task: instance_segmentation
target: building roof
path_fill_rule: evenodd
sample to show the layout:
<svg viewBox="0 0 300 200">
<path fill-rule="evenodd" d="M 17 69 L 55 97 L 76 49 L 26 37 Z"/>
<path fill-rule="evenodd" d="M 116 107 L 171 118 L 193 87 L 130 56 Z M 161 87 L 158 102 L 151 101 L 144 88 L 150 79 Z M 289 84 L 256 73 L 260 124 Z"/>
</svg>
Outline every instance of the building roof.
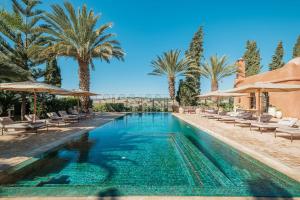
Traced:
<svg viewBox="0 0 300 200">
<path fill-rule="evenodd" d="M 266 72 L 240 79 L 237 80 L 235 86 L 239 86 L 252 83 L 259 82 L 264 82 L 281 83 L 285 83 L 291 81 L 300 81 L 300 57 L 298 57 L 291 60 L 287 63 L 281 68 L 271 71 Z"/>
</svg>

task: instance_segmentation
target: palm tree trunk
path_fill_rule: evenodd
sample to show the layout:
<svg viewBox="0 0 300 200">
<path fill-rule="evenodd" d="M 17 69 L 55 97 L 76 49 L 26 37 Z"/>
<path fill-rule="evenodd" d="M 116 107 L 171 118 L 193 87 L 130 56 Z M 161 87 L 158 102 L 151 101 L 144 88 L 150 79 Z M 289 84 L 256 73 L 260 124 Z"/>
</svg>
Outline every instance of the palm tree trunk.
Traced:
<svg viewBox="0 0 300 200">
<path fill-rule="evenodd" d="M 82 90 L 89 91 L 90 87 L 90 75 L 89 66 L 88 62 L 82 61 L 83 60 L 78 60 L 79 68 L 79 72 L 78 70 L 79 76 L 79 88 Z M 81 102 L 82 108 L 86 111 L 89 107 L 89 97 L 85 96 L 81 97 Z"/>
<path fill-rule="evenodd" d="M 211 84 L 211 91 L 217 91 L 218 89 L 218 81 L 213 81 L 212 79 Z"/>
<path fill-rule="evenodd" d="M 175 97 L 175 77 L 170 76 L 168 82 L 169 86 L 168 90 L 169 88 L 169 94 L 171 99 L 174 101 Z"/>
</svg>

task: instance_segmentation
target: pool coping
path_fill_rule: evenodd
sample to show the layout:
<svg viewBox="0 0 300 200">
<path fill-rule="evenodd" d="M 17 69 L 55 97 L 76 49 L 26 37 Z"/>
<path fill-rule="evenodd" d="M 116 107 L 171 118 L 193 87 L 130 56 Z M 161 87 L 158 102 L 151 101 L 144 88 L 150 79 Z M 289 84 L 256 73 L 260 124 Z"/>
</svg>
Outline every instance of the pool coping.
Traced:
<svg viewBox="0 0 300 200">
<path fill-rule="evenodd" d="M 42 199 L 49 200 L 100 200 L 98 199 L 105 200 L 114 200 L 112 199 L 121 200 L 279 200 L 277 199 L 286 200 L 300 200 L 300 198 L 296 197 L 286 197 L 288 198 L 283 197 L 277 198 L 279 197 L 250 197 L 252 196 L 246 197 L 238 197 L 226 196 L 222 197 L 218 196 L 169 196 L 107 196 L 103 197 L 93 196 L 89 196 L 85 197 L 6 197 L 0 198 L 0 199 L 7 200 L 38 200 Z"/>
<path fill-rule="evenodd" d="M 250 148 L 244 146 L 233 140 L 223 136 L 219 134 L 218 133 L 204 127 L 183 117 L 176 113 L 172 113 L 172 115 L 197 128 L 206 132 L 212 136 L 227 144 L 236 149 L 246 154 L 259 161 L 276 170 L 297 181 L 300 182 L 300 173 L 294 169 L 277 160 L 273 158 L 258 152 Z"/>
</svg>

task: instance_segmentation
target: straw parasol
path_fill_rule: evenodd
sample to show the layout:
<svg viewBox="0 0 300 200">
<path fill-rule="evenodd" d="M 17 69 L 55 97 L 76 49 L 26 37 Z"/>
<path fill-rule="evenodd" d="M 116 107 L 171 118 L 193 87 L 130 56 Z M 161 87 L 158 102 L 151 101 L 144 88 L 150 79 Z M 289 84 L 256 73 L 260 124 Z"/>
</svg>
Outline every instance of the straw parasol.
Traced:
<svg viewBox="0 0 300 200">
<path fill-rule="evenodd" d="M 12 91 L 25 92 L 29 92 L 34 94 L 34 113 L 33 111 L 34 116 L 33 120 L 35 121 L 36 111 L 36 100 L 37 98 L 36 93 L 45 93 L 56 94 L 60 93 L 67 92 L 67 90 L 51 85 L 45 83 L 30 81 L 26 81 L 24 82 L 20 82 L 4 83 L 0 83 L 0 90 Z"/>
<path fill-rule="evenodd" d="M 292 84 L 281 84 L 266 82 L 255 82 L 257 83 L 249 84 L 245 85 L 240 87 L 225 91 L 227 93 L 249 93 L 253 92 L 257 93 L 259 98 L 258 103 L 258 113 L 260 116 L 261 112 L 261 93 L 264 92 L 286 92 L 299 91 L 300 89 L 300 85 Z"/>
<path fill-rule="evenodd" d="M 214 92 L 210 92 L 202 95 L 198 95 L 197 97 L 202 99 L 215 98 L 217 99 L 217 105 L 219 111 L 219 104 L 220 98 L 226 98 L 235 97 L 244 96 L 247 94 L 235 93 L 231 93 L 220 91 L 212 91 Z"/>
<path fill-rule="evenodd" d="M 59 95 L 70 96 L 79 97 L 82 96 L 95 96 L 100 95 L 89 91 L 85 91 L 80 89 L 74 89 L 69 91 L 58 93 Z M 78 99 L 77 104 L 77 106 L 78 104 L 77 109 L 79 109 L 79 98 Z"/>
<path fill-rule="evenodd" d="M 218 97 L 216 98 L 223 97 L 234 97 L 245 96 L 245 94 L 237 93 L 232 93 L 220 91 L 212 91 L 214 92 L 210 92 L 202 95 L 198 95 L 197 97 L 205 99 L 205 98 Z"/>
</svg>

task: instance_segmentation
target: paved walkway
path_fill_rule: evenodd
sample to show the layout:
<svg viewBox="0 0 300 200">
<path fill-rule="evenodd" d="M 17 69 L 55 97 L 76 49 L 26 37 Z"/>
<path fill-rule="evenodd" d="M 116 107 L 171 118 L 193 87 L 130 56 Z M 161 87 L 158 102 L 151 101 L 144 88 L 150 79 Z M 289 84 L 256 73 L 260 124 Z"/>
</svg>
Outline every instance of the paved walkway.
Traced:
<svg viewBox="0 0 300 200">
<path fill-rule="evenodd" d="M 295 138 L 295 140 L 291 143 L 290 139 L 286 135 L 278 133 L 278 137 L 276 139 L 272 132 L 264 132 L 261 135 L 260 132 L 254 130 L 250 131 L 249 127 L 244 127 L 234 126 L 233 124 L 221 122 L 213 119 L 208 119 L 200 116 L 196 114 L 174 114 L 174 115 L 187 122 L 207 132 L 221 140 L 259 160 L 272 167 L 279 171 L 280 171 L 297 180 L 300 181 L 300 138 Z"/>
<path fill-rule="evenodd" d="M 120 116 L 125 115 L 121 113 L 104 113 L 99 115 L 98 115 L 93 119 L 80 121 L 80 123 L 73 123 L 66 126 L 62 125 L 59 127 L 55 126 L 50 128 L 48 132 L 44 129 L 39 130 L 38 134 L 29 132 L 11 132 L 4 135 L 0 135 L 0 172 L 8 168 L 16 165 L 22 162 L 53 148 L 85 133 L 89 130 L 93 129 Z"/>
</svg>

